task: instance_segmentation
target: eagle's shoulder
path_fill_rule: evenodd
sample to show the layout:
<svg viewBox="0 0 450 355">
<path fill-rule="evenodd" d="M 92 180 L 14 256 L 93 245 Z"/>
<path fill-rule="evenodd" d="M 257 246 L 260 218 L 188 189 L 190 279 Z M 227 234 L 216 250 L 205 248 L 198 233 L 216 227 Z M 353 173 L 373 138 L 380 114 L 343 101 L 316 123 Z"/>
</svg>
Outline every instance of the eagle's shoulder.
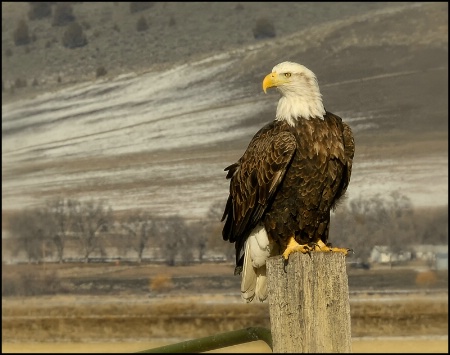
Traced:
<svg viewBox="0 0 450 355">
<path fill-rule="evenodd" d="M 235 163 L 225 168 L 225 171 L 228 171 L 227 178 L 231 178 L 237 171 L 247 168 L 252 170 L 256 168 L 259 172 L 264 169 L 276 168 L 277 163 L 281 164 L 295 151 L 297 143 L 293 132 L 287 123 L 279 121 L 273 121 L 264 126 L 254 135 L 241 158 Z"/>
<path fill-rule="evenodd" d="M 326 111 L 324 118 L 330 122 L 335 126 L 338 131 L 338 133 L 342 138 L 344 145 L 344 149 L 346 160 L 348 160 L 348 163 L 351 164 L 354 156 L 355 148 L 354 136 L 351 127 L 339 116 L 328 111 Z"/>
</svg>

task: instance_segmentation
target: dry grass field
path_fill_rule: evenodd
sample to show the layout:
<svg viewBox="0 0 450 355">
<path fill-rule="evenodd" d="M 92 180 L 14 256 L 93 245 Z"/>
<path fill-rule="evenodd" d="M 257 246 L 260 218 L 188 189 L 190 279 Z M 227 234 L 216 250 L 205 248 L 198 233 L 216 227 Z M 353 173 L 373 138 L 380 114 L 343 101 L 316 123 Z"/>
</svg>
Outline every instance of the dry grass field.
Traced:
<svg viewBox="0 0 450 355">
<path fill-rule="evenodd" d="M 25 265 L 13 266 L 4 265 L 2 282 L 33 267 L 43 272 L 56 267 L 59 271 L 51 270 L 62 283 L 77 279 L 89 280 L 93 283 L 117 282 L 126 279 L 143 279 L 147 285 L 147 293 L 140 288 L 133 291 L 111 287 L 107 290 L 86 291 L 88 281 L 79 289 L 74 288 L 66 294 L 20 297 L 16 296 L 2 297 L 2 352 L 132 352 L 249 327 L 270 327 L 268 304 L 245 304 L 241 302 L 236 285 L 227 281 L 225 276 L 232 272 L 232 265 L 222 264 L 206 266 L 170 267 L 151 265 L 66 265 L 36 266 Z M 421 288 L 417 282 L 423 278 L 424 273 L 393 268 L 393 270 L 349 270 L 353 347 L 353 352 L 446 352 L 448 347 L 448 293 L 445 288 Z M 269 348 L 262 340 L 228 348 L 219 349 L 215 352 L 270 352 Z M 211 289 L 207 277 L 213 273 L 212 277 L 223 283 L 221 291 Z M 447 274 L 437 273 L 433 282 L 444 287 Z M 395 281 L 400 286 L 405 287 L 412 282 L 410 293 L 395 292 Z M 393 284 L 383 289 L 392 291 L 385 294 L 376 291 L 382 290 L 385 283 Z M 193 278 L 192 282 L 186 283 L 186 278 Z M 366 285 L 373 285 L 375 289 L 368 289 Z"/>
<path fill-rule="evenodd" d="M 2 352 L 11 353 L 120 353 L 137 352 L 162 346 L 173 343 L 165 341 L 154 341 L 152 342 L 136 342 L 82 343 L 48 343 L 2 344 Z M 353 341 L 352 347 L 353 353 L 448 353 L 448 340 L 440 339 L 393 338 L 395 339 L 381 338 L 374 339 L 357 339 Z M 208 351 L 208 353 L 271 353 L 271 349 L 262 341 L 256 341 L 254 342 Z"/>
<path fill-rule="evenodd" d="M 8 299 L 2 301 L 2 352 L 134 352 L 179 342 L 252 326 L 269 327 L 267 304 L 246 305 L 238 302 L 235 297 L 217 296 L 168 297 L 155 300 L 132 297 L 54 296 L 12 300 Z M 445 352 L 448 347 L 448 320 L 448 304 L 446 295 L 438 296 L 376 297 L 359 296 L 351 298 L 353 352 Z M 263 341 L 259 341 L 216 350 L 215 352 L 271 352 L 269 348 Z"/>
<path fill-rule="evenodd" d="M 268 304 L 244 304 L 235 296 L 211 295 L 185 296 L 169 296 L 154 298 L 144 298 L 124 295 L 122 296 L 65 296 L 37 297 L 2 300 L 2 329 L 3 341 L 18 342 L 43 342 L 54 341 L 73 342 L 120 341 L 174 338 L 184 339 L 202 337 L 253 326 L 270 327 Z M 352 337 L 421 336 L 447 335 L 448 330 L 448 302 L 447 295 L 368 296 L 351 296 Z"/>
</svg>

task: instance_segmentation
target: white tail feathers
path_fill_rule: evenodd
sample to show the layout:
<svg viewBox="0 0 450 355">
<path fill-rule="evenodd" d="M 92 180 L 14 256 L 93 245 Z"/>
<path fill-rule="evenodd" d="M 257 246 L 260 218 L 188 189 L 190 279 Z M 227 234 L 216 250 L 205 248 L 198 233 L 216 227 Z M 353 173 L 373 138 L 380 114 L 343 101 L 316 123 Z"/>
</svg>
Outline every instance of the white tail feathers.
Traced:
<svg viewBox="0 0 450 355">
<path fill-rule="evenodd" d="M 267 299 L 268 293 L 267 284 L 266 269 L 266 265 L 265 265 L 261 267 L 257 269 L 256 268 L 257 273 L 256 286 L 255 293 L 258 300 L 262 302 Z"/>
<path fill-rule="evenodd" d="M 247 302 L 252 302 L 255 295 L 256 284 L 257 280 L 257 276 L 255 271 L 252 265 L 251 260 L 249 249 L 250 249 L 250 244 L 247 239 L 245 246 L 245 252 L 243 266 L 241 286 L 241 295 L 243 299 Z"/>
<path fill-rule="evenodd" d="M 271 254 L 271 246 L 269 242 L 268 236 L 263 226 L 258 226 L 252 231 L 245 244 L 245 252 L 243 266 L 241 288 L 241 297 L 247 302 L 252 302 L 255 297 L 262 302 L 268 297 L 266 270 L 266 261 Z"/>
</svg>

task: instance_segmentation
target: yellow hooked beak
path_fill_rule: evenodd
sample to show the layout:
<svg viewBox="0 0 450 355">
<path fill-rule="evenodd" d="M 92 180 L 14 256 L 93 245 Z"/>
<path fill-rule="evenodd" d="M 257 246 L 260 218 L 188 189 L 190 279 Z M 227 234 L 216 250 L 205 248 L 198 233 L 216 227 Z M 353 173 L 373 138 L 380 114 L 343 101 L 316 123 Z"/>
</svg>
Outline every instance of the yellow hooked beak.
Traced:
<svg viewBox="0 0 450 355">
<path fill-rule="evenodd" d="M 287 80 L 285 76 L 281 75 L 281 76 L 277 73 L 276 72 L 272 72 L 265 77 L 263 81 L 263 85 L 262 85 L 264 93 L 267 93 L 267 89 L 272 87 L 276 87 L 287 82 Z"/>
</svg>

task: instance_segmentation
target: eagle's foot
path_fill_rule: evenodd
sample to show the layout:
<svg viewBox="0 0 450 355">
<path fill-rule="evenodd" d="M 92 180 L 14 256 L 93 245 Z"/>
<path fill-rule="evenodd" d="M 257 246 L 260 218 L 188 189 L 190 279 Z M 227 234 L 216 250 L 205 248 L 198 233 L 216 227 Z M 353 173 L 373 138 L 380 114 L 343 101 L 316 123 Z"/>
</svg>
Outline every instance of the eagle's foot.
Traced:
<svg viewBox="0 0 450 355">
<path fill-rule="evenodd" d="M 288 260 L 290 254 L 294 252 L 301 252 L 304 254 L 308 253 L 310 256 L 310 252 L 314 249 L 306 244 L 302 245 L 296 242 L 295 238 L 293 237 L 292 236 L 285 250 L 282 254 L 285 260 Z"/>
<path fill-rule="evenodd" d="M 347 256 L 350 252 L 353 253 L 353 249 L 345 248 L 331 248 L 330 251 L 333 252 L 340 252 L 344 254 L 344 256 Z"/>
<path fill-rule="evenodd" d="M 340 252 L 347 256 L 349 252 L 352 252 L 353 254 L 353 250 L 348 248 L 343 248 L 333 247 L 332 248 L 331 243 L 324 244 L 320 239 L 317 243 L 315 243 L 314 251 L 325 252 Z"/>
</svg>

